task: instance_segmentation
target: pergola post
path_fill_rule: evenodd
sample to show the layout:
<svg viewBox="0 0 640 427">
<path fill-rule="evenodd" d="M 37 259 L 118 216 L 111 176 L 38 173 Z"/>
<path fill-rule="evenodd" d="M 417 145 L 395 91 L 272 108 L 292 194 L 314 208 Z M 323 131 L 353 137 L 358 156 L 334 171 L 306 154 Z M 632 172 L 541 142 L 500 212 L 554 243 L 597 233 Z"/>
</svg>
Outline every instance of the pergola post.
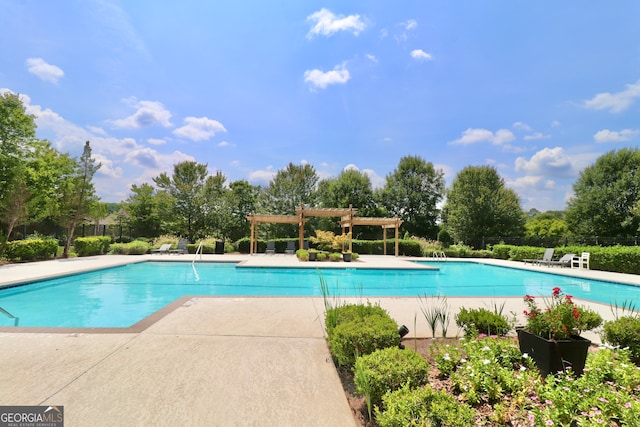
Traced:
<svg viewBox="0 0 640 427">
<path fill-rule="evenodd" d="M 386 255 L 387 255 L 386 242 L 387 232 L 387 228 L 383 226 L 382 228 L 383 234 L 383 254 Z"/>
<path fill-rule="evenodd" d="M 399 226 L 398 222 L 396 222 L 395 231 L 395 256 L 397 257 L 399 254 Z"/>
<path fill-rule="evenodd" d="M 304 226 L 305 222 L 304 215 L 304 204 L 302 204 L 300 209 L 299 218 L 299 249 L 304 249 Z"/>
</svg>

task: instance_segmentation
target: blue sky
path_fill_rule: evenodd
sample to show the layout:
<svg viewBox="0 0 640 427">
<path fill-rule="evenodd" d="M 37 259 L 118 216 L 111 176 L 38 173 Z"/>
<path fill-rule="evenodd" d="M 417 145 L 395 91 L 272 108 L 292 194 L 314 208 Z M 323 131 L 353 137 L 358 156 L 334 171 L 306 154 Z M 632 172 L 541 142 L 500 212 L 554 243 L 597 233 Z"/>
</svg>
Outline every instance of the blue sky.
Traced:
<svg viewBox="0 0 640 427">
<path fill-rule="evenodd" d="M 103 164 L 94 181 L 103 201 L 120 201 L 128 197 L 131 184 L 142 184 L 184 159 L 207 163 L 212 173 L 220 169 L 230 180 L 244 179 L 261 186 L 289 162 L 312 164 L 322 178 L 336 176 L 345 168 L 356 168 L 368 174 L 375 188 L 381 186 L 403 156 L 418 155 L 444 171 L 447 185 L 464 166 L 494 165 L 509 186 L 520 195 L 523 209 L 564 209 L 580 171 L 610 150 L 638 146 L 640 135 L 640 3 L 636 0 L 515 2 L 510 0 L 438 2 L 430 1 L 214 1 L 4 0 L 0 17 L 0 89 L 21 94 L 29 112 L 37 116 L 38 136 L 49 140 L 59 149 L 79 157 L 85 140 L 90 140 L 95 158 Z"/>
</svg>

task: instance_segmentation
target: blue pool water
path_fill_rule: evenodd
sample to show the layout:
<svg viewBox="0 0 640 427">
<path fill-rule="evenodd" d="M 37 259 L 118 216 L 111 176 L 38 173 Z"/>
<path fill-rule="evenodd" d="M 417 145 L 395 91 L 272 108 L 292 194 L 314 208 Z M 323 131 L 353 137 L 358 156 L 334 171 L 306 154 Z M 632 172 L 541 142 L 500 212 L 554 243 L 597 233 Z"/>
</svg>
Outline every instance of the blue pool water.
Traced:
<svg viewBox="0 0 640 427">
<path fill-rule="evenodd" d="M 354 296 L 398 296 L 411 297 L 440 295 L 497 297 L 533 295 L 550 295 L 554 287 L 558 286 L 566 293 L 577 297 L 607 304 L 635 300 L 640 296 L 640 288 L 632 286 L 468 262 L 438 263 L 439 270 L 406 270 L 322 269 L 320 273 L 315 269 L 285 268 L 238 268 L 232 263 L 205 263 L 146 262 L 76 275 L 0 290 L 0 306 L 19 318 L 19 326 L 80 327 L 128 327 L 166 305 L 185 295 L 250 296 L 322 296 L 320 274 L 333 294 L 341 297 Z M 12 320 L 0 315 L 0 326 L 13 326 Z"/>
</svg>

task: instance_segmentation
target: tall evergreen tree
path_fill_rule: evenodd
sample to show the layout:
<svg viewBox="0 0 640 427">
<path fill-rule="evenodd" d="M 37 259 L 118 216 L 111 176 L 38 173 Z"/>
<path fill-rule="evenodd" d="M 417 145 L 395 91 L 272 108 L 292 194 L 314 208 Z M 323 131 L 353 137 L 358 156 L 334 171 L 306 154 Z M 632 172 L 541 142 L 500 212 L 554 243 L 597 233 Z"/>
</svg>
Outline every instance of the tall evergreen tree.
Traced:
<svg viewBox="0 0 640 427">
<path fill-rule="evenodd" d="M 59 221 L 65 228 L 67 237 L 63 253 L 63 257 L 68 257 L 71 244 L 72 243 L 77 225 L 88 217 L 92 204 L 98 202 L 93 182 L 93 177 L 96 171 L 101 167 L 101 163 L 96 163 L 94 158 L 91 157 L 92 152 L 89 141 L 86 141 L 82 155 L 79 160 L 73 166 L 65 180 L 62 190 L 62 196 L 59 214 Z"/>
</svg>

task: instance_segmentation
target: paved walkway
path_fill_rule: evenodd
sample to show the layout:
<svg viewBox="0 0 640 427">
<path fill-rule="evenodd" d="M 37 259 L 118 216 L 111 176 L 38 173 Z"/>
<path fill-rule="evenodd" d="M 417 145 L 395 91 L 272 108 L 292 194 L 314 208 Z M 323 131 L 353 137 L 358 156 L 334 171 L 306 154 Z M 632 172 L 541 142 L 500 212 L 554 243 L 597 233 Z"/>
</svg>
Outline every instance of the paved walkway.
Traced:
<svg viewBox="0 0 640 427">
<path fill-rule="evenodd" d="M 7 328 L 0 329 L 0 405 L 64 405 L 66 426 L 160 425 L 231 426 L 347 426 L 355 424 L 325 341 L 323 327 L 323 300 L 319 298 L 260 298 L 196 297 L 181 300 L 137 330 L 115 330 L 110 333 L 88 333 L 84 330 L 57 332 L 7 332 Z M 193 255 L 150 255 L 146 256 L 105 256 L 0 266 L 0 286 L 20 282 L 152 259 L 191 262 Z M 430 336 L 416 299 L 388 297 L 368 300 L 380 303 L 399 324 L 405 324 L 412 330 L 407 338 Z M 301 266 L 294 256 L 278 255 L 210 255 L 202 259 L 239 262 L 246 266 Z M 357 266 L 375 268 L 415 268 L 415 264 L 396 257 L 362 256 Z M 563 269 L 562 273 L 640 284 L 638 276 Z M 490 307 L 494 299 L 448 298 L 451 313 L 456 313 L 460 307 Z M 522 311 L 522 298 L 506 298 L 505 311 Z M 589 303 L 605 317 L 610 317 L 608 306 Z M 332 267 L 353 267 L 346 263 L 326 263 Z M 516 265 L 507 261 L 487 261 L 499 265 Z M 450 334 L 459 332 L 453 323 Z"/>
</svg>

